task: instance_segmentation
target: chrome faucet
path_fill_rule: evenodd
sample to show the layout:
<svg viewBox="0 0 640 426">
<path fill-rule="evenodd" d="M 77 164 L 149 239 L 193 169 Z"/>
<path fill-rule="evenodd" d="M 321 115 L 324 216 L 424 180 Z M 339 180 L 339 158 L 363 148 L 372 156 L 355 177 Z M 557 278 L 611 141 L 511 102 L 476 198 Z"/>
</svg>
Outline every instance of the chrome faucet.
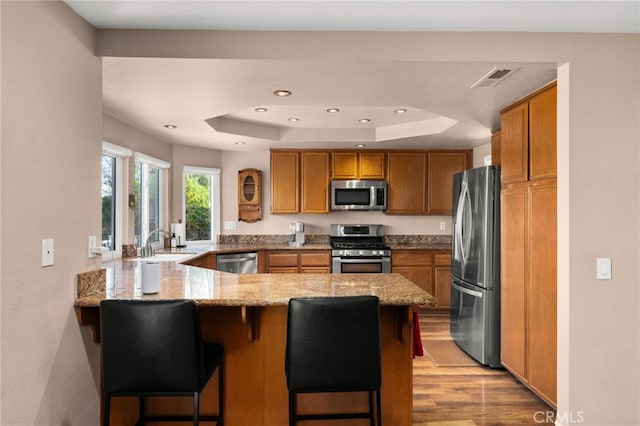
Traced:
<svg viewBox="0 0 640 426">
<path fill-rule="evenodd" d="M 169 233 L 168 232 L 159 228 L 155 230 L 151 232 L 150 232 L 145 244 L 141 249 L 140 252 L 140 257 L 145 258 L 147 257 L 151 257 L 155 255 L 155 251 L 151 245 L 151 238 L 157 233 L 163 233 L 167 235 L 168 237 Z"/>
</svg>

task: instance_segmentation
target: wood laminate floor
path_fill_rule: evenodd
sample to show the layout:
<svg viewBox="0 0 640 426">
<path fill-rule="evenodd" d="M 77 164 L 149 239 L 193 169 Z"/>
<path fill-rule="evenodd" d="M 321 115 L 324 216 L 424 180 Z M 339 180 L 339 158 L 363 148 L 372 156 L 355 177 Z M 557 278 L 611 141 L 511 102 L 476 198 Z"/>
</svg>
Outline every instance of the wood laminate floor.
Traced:
<svg viewBox="0 0 640 426">
<path fill-rule="evenodd" d="M 438 367 L 426 356 L 414 358 L 414 372 L 413 403 L 414 409 L 413 426 L 470 426 L 493 425 L 554 425 L 555 416 L 552 409 L 505 370 L 479 366 L 451 367 Z M 420 322 L 423 345 L 427 334 L 431 339 L 450 339 L 448 314 L 430 313 L 420 312 Z"/>
</svg>

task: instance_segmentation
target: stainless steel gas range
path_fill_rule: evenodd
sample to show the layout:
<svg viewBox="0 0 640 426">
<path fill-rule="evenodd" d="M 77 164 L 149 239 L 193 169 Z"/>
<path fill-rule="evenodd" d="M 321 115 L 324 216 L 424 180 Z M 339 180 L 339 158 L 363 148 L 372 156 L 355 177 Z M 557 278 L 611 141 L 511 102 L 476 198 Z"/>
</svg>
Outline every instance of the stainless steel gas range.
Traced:
<svg viewBox="0 0 640 426">
<path fill-rule="evenodd" d="M 391 273 L 391 249 L 384 243 L 383 225 L 331 224 L 330 229 L 330 240 L 332 248 L 332 273 Z"/>
</svg>

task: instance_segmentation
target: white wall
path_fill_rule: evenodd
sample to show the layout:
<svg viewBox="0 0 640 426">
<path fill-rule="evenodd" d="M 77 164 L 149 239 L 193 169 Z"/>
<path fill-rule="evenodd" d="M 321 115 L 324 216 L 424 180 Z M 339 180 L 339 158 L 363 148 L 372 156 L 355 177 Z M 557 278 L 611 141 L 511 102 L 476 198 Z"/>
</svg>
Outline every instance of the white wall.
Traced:
<svg viewBox="0 0 640 426">
<path fill-rule="evenodd" d="M 99 267 L 99 261 L 87 260 L 87 236 L 101 233 L 100 164 L 102 129 L 101 79 L 100 60 L 94 56 L 95 30 L 77 17 L 66 5 L 56 2 L 4 2 L 0 3 L 2 23 L 2 147 L 1 290 L 2 400 L 0 424 L 8 425 L 96 425 L 99 417 L 99 354 L 88 327 L 79 327 L 73 307 L 75 296 L 74 282 L 76 273 Z M 41 239 L 54 238 L 54 266 L 41 268 Z"/>
</svg>

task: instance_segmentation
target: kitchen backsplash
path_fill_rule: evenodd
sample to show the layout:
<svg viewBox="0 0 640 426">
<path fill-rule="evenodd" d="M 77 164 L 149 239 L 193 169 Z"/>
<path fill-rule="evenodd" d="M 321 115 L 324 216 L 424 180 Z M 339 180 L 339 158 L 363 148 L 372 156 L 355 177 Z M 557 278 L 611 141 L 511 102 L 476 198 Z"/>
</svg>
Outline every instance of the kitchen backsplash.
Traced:
<svg viewBox="0 0 640 426">
<path fill-rule="evenodd" d="M 276 244 L 288 244 L 292 239 L 291 234 L 281 234 L 269 235 L 265 234 L 255 235 L 230 235 L 219 235 L 218 240 L 218 244 L 251 244 L 255 245 Z M 449 247 L 451 244 L 451 235 L 386 235 L 384 238 L 386 243 L 390 245 L 424 245 Z M 307 234 L 305 237 L 306 244 L 329 244 L 329 234 Z"/>
</svg>

